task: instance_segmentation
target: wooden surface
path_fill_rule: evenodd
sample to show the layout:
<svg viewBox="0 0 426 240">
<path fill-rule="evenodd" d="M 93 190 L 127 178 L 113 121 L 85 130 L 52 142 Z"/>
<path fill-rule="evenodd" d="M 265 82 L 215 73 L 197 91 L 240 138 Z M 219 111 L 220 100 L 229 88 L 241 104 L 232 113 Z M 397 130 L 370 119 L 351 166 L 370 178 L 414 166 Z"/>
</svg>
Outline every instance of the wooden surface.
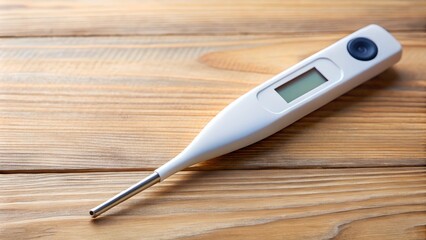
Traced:
<svg viewBox="0 0 426 240">
<path fill-rule="evenodd" d="M 153 0 L 138 1 L 134 0 L 125 0 L 115 1 L 111 0 L 99 1 L 83 0 L 79 1 L 61 0 L 54 1 L 46 0 L 33 1 L 25 0 L 2 0 L 0 20 L 0 35 L 5 36 L 113 36 L 122 36 L 176 34 L 189 34 L 193 35 L 222 34 L 301 33 L 337 32 L 351 32 L 355 29 L 373 23 L 380 24 L 394 31 L 424 31 L 426 6 L 424 0 L 411 0 L 407 1 L 389 0 L 374 1 L 368 0 L 347 1 L 323 0 L 294 1 L 270 0 L 261 1 L 255 0 L 235 0 L 231 2 L 214 0 L 201 1 L 195 0 L 184 1 L 166 0 L 161 1 Z"/>
<path fill-rule="evenodd" d="M 2 229 L 4 236 L 14 236 L 34 238 L 115 239 L 176 238 L 199 239 L 258 239 L 263 236 L 267 239 L 424 239 L 426 220 L 426 168 L 372 168 L 364 169 L 354 168 L 337 170 L 330 169 L 251 170 L 182 172 L 162 184 L 148 190 L 120 206 L 107 216 L 91 221 L 87 214 L 88 209 L 131 184 L 138 178 L 147 176 L 149 172 L 88 173 L 36 174 L 14 174 L 4 175 L 0 180 Z"/>
<path fill-rule="evenodd" d="M 0 239 L 28 239 L 39 238 L 62 239 L 174 239 L 426 239 L 426 33 L 426 1 L 231 1 L 88 1 L 2 1 L 0 7 Z M 180 152 L 218 111 L 251 88 L 360 27 L 370 23 L 378 23 L 390 30 L 403 44 L 403 57 L 397 65 L 265 140 L 231 154 L 196 165 L 139 195 L 94 221 L 88 217 L 88 210 L 141 178 Z"/>
</svg>

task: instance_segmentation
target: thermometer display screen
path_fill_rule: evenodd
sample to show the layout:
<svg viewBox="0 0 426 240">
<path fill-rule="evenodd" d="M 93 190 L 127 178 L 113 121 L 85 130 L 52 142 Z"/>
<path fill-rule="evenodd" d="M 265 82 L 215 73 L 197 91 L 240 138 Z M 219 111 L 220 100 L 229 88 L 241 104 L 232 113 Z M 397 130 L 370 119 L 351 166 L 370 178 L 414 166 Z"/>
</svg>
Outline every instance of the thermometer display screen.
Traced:
<svg viewBox="0 0 426 240">
<path fill-rule="evenodd" d="M 287 102 L 289 103 L 294 100 L 324 83 L 328 81 L 319 71 L 313 68 L 308 71 L 291 80 L 280 86 L 275 89 L 278 94 Z"/>
</svg>

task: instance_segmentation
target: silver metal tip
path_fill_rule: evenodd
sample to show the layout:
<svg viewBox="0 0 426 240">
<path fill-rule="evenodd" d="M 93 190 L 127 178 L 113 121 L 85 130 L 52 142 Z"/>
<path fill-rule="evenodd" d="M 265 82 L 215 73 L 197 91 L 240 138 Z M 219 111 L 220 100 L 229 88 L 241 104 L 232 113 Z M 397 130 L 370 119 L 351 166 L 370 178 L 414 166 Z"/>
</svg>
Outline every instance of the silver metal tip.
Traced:
<svg viewBox="0 0 426 240">
<path fill-rule="evenodd" d="M 89 214 L 94 218 L 95 218 L 105 212 L 124 201 L 128 199 L 142 191 L 154 185 L 159 182 L 161 181 L 160 177 L 158 173 L 155 172 L 150 175 L 137 183 L 113 197 L 89 211 Z"/>
</svg>

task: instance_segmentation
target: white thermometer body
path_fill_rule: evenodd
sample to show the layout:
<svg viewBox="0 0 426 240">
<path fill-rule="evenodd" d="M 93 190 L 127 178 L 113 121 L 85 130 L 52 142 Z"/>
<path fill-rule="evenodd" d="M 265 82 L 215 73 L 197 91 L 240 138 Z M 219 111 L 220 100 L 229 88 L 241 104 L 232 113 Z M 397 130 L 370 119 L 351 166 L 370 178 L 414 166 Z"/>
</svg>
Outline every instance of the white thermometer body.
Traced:
<svg viewBox="0 0 426 240">
<path fill-rule="evenodd" d="M 370 25 L 344 38 L 332 45 L 300 62 L 253 89 L 233 102 L 212 119 L 185 150 L 166 164 L 155 170 L 163 180 L 176 172 L 201 161 L 208 160 L 244 147 L 263 139 L 273 134 L 371 78 L 398 62 L 401 56 L 401 46 L 395 38 L 382 28 L 376 25 Z M 351 55 L 348 50 L 349 41 L 358 38 L 364 38 L 369 39 L 377 45 L 377 54 L 372 60 L 358 60 Z"/>
<path fill-rule="evenodd" d="M 256 87 L 233 102 L 212 119 L 192 142 L 177 156 L 156 170 L 154 174 L 111 199 L 91 211 L 92 216 L 96 216 L 140 191 L 154 184 L 187 167 L 202 161 L 214 158 L 247 146 L 263 139 L 277 132 L 350 90 L 375 76 L 399 61 L 402 51 L 401 45 L 393 36 L 380 26 L 374 25 L 369 25 L 342 39 L 330 46 L 311 56 Z"/>
</svg>

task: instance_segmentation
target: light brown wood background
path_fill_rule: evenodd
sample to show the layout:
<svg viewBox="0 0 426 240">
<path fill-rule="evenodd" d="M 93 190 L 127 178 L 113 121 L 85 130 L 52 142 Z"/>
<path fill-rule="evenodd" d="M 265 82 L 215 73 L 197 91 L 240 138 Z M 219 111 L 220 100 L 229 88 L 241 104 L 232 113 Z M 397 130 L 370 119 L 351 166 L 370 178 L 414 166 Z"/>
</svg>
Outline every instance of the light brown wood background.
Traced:
<svg viewBox="0 0 426 240">
<path fill-rule="evenodd" d="M 426 1 L 90 1 L 58 1 L 0 0 L 0 239 L 324 239 L 426 239 Z M 196 165 L 126 202 L 99 219 L 90 220 L 88 210 L 137 181 L 181 151 L 216 113 L 246 91 L 351 32 L 370 23 L 377 23 L 391 31 L 404 46 L 403 57 L 397 65 L 267 139 L 231 154 Z"/>
</svg>

